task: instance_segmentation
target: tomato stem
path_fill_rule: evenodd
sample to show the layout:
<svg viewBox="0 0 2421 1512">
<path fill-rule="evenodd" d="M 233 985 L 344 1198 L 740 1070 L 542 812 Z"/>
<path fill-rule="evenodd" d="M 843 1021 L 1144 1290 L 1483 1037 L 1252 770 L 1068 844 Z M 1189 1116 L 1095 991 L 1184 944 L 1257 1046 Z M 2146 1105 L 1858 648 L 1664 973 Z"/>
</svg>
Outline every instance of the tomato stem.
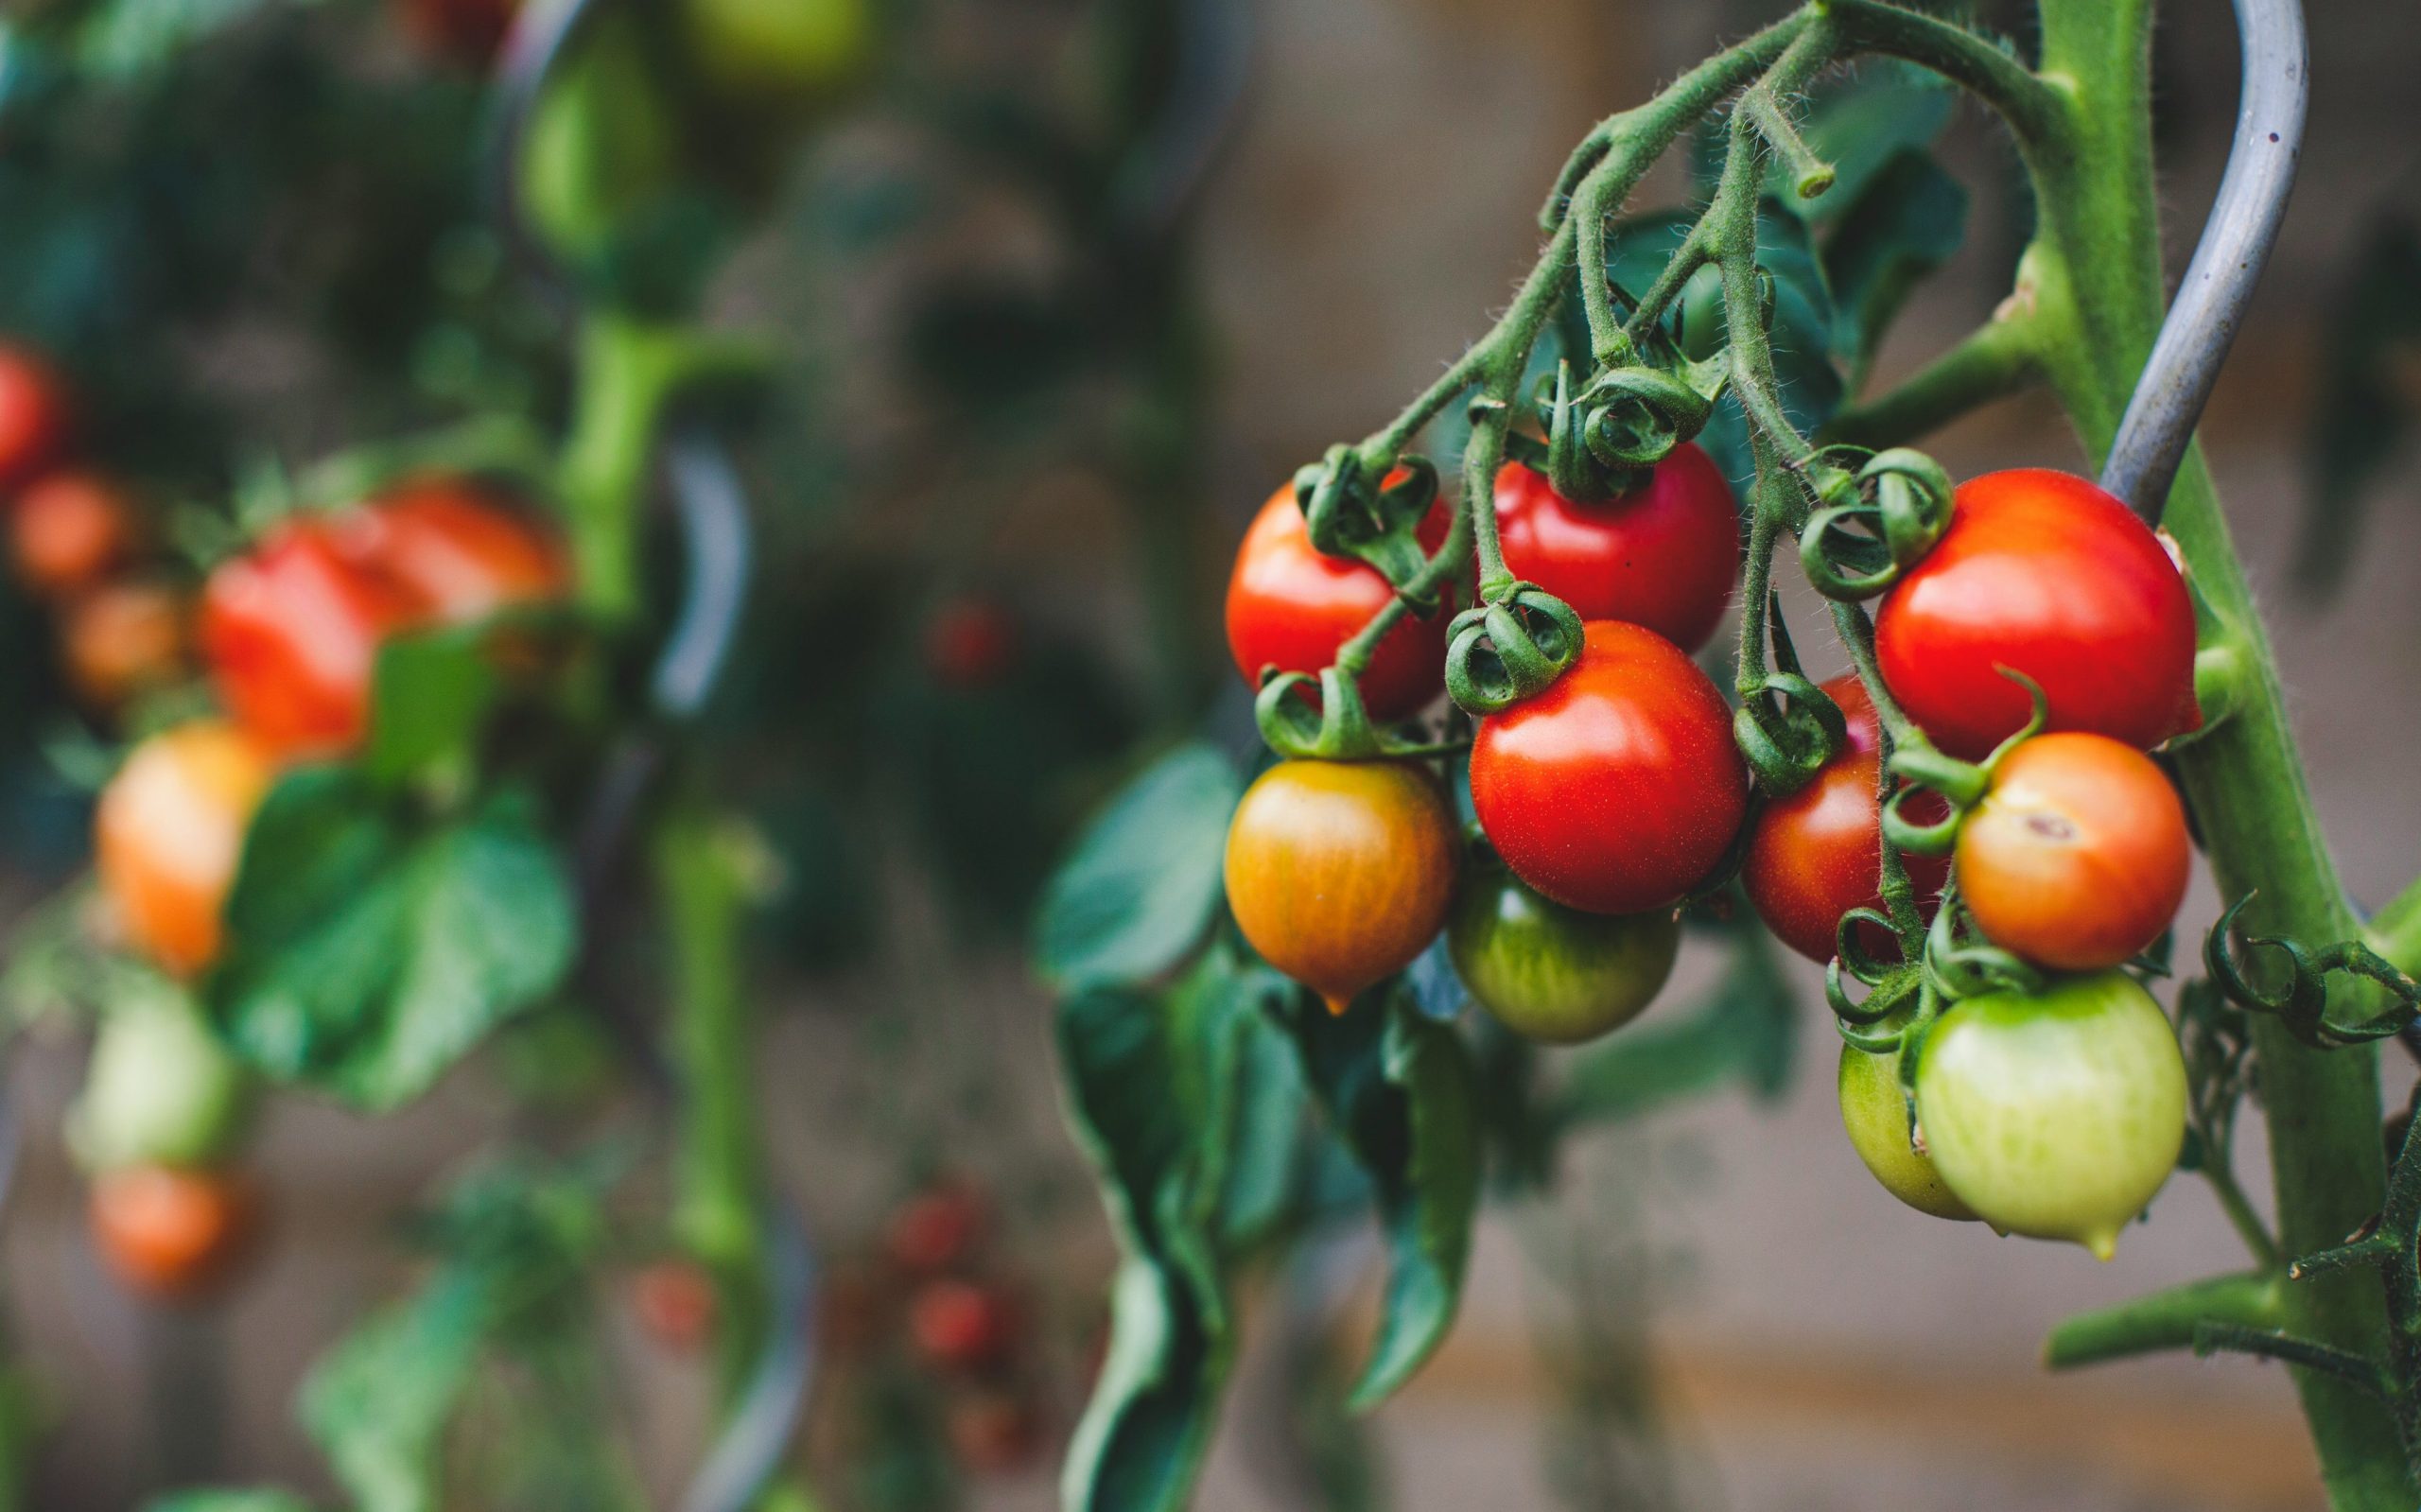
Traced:
<svg viewBox="0 0 2421 1512">
<path fill-rule="evenodd" d="M 2408 974 L 2421 975 L 2421 879 L 2416 879 L 2374 917 L 2366 935 L 2379 953 Z"/>
<path fill-rule="evenodd" d="M 2051 1368 L 2064 1369 L 2157 1352 L 2192 1348 L 2197 1329 L 2210 1322 L 2228 1322 L 2254 1329 L 2277 1329 L 2286 1313 L 2282 1295 L 2287 1284 L 2278 1272 L 2267 1269 L 2190 1282 L 2066 1320 L 2054 1330 L 2046 1342 L 2045 1362 Z"/>
</svg>

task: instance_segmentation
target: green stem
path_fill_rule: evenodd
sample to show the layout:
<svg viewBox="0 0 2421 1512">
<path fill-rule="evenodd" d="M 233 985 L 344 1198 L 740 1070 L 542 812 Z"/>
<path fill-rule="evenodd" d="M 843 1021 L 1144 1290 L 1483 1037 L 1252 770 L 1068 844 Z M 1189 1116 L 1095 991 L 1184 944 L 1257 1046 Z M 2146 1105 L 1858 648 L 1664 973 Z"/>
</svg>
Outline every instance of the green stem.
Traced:
<svg viewBox="0 0 2421 1512">
<path fill-rule="evenodd" d="M 2256 1265 L 2268 1274 L 2283 1271 L 2286 1260 L 2263 1219 L 2254 1207 L 2226 1157 L 2227 1151 L 2206 1151 L 2203 1174 Z"/>
<path fill-rule="evenodd" d="M 2421 880 L 2416 880 L 2375 916 L 2365 933 L 2374 948 L 2407 974 L 2421 975 Z"/>
<path fill-rule="evenodd" d="M 2165 313 L 2150 122 L 2150 0 L 2042 0 L 2043 69 L 2067 103 L 2029 155 L 2040 212 L 2033 264 L 2047 375 L 2092 456 L 2104 457 Z M 2308 940 L 2346 940 L 2357 928 L 2318 826 L 2270 648 L 2200 452 L 2183 469 L 2165 515 L 2197 586 L 2246 669 L 2238 706 L 2219 726 L 2177 750 L 2179 774 L 2201 826 L 2222 896 L 2256 892 L 2260 930 Z M 2251 1027 L 2268 1121 L 2282 1246 L 2294 1255 L 2334 1246 L 2378 1209 L 2385 1183 L 2376 1052 L 2368 1047 L 2322 1051 L 2299 1046 L 2279 1020 L 2259 1016 Z M 2341 1512 L 2409 1512 L 2414 1501 L 2395 1423 L 2377 1397 L 2328 1372 L 2300 1367 L 2294 1373 L 2333 1505 Z M 2283 1329 L 2347 1354 L 2367 1355 L 2389 1328 L 2378 1277 L 2350 1270 L 2297 1284 L 2284 1293 Z"/>
<path fill-rule="evenodd" d="M 1913 442 L 1990 403 L 2023 391 L 2042 376 L 2034 325 L 2023 314 L 1997 318 L 1970 333 L 1952 348 L 1892 389 L 1837 413 L 1819 433 L 1820 443 L 1878 450 Z"/>
<path fill-rule="evenodd" d="M 670 808 L 654 833 L 653 863 L 671 954 L 671 1049 L 680 1087 L 674 1161 L 673 1233 L 686 1251 L 708 1268 L 717 1282 L 720 1378 L 726 1403 L 739 1392 L 761 1347 L 766 1311 L 762 1218 L 763 1167 L 757 1137 L 756 1061 L 748 999 L 740 964 L 745 920 L 743 876 L 730 836 L 694 806 Z"/>
<path fill-rule="evenodd" d="M 2064 1321 L 2050 1333 L 2045 1347 L 2046 1364 L 2060 1370 L 2151 1353 L 2192 1348 L 2197 1326 L 2219 1321 L 2259 1330 L 2276 1329 L 2285 1315 L 2282 1299 L 2286 1283 L 2276 1271 L 2217 1277 L 2179 1286 Z"/>
</svg>

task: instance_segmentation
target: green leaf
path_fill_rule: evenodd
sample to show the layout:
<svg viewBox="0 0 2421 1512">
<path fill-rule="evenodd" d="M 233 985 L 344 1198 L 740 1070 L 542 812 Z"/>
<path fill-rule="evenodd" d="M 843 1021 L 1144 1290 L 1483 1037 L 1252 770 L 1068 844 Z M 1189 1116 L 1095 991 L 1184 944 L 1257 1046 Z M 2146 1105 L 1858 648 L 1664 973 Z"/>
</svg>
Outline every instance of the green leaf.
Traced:
<svg viewBox="0 0 2421 1512">
<path fill-rule="evenodd" d="M 286 1492 L 263 1489 L 204 1489 L 181 1492 L 148 1503 L 146 1512 L 313 1512 L 311 1504 Z"/>
<path fill-rule="evenodd" d="M 441 759 L 467 752 L 499 690 L 486 627 L 471 625 L 393 637 L 380 648 L 374 673 L 371 729 L 361 763 L 374 780 L 392 785 Z"/>
<path fill-rule="evenodd" d="M 551 993 L 572 962 L 575 929 L 571 886 L 524 797 L 501 794 L 468 817 L 431 826 L 420 822 L 348 768 L 315 768 L 294 773 L 275 789 L 254 822 L 228 910 L 231 948 L 203 993 L 210 1015 L 237 1051 L 273 1079 L 318 1087 L 368 1110 L 392 1109 L 420 1095 L 496 1025 Z"/>
<path fill-rule="evenodd" d="M 1839 328 L 1835 345 L 1846 357 L 1854 381 L 1867 371 L 1890 323 L 1918 283 L 1955 254 L 1964 239 L 1968 192 L 1921 148 L 1901 149 L 1874 171 L 1825 243 L 1822 259 L 1838 308 Z"/>
<path fill-rule="evenodd" d="M 1480 1189 L 1480 1145 L 1474 1073 L 1468 1051 L 1454 1028 L 1428 1017 L 1392 996 L 1385 1010 L 1332 1015 L 1300 1005 L 1292 1021 L 1307 1080 L 1336 1135 L 1368 1179 L 1388 1252 L 1389 1272 L 1379 1334 L 1349 1403 L 1359 1411 L 1375 1405 L 1405 1382 L 1442 1341 L 1456 1313 Z"/>
<path fill-rule="evenodd" d="M 2310 483 L 2294 567 L 2295 585 L 2309 599 L 2324 599 L 2342 585 L 2361 537 L 2369 501 L 2397 458 L 2407 450 L 2416 417 L 2409 376 L 2412 354 L 2421 348 L 2421 231 L 2408 220 L 2391 217 L 2372 226 L 2331 298 L 2320 345 L 2321 384 L 2304 446 Z"/>
<path fill-rule="evenodd" d="M 1086 831 L 1045 892 L 1036 925 L 1036 955 L 1046 978 L 1066 993 L 1146 981 L 1169 971 L 1203 940 L 1223 898 L 1223 856 L 1227 825 L 1241 793 L 1241 779 L 1233 762 L 1213 747 L 1198 742 L 1178 747 L 1138 776 Z"/>
<path fill-rule="evenodd" d="M 299 1406 L 303 1423 L 329 1459 L 334 1473 L 363 1512 L 437 1512 L 442 1505 L 443 1441 L 456 1404 L 472 1381 L 495 1308 L 493 1278 L 482 1270 L 442 1272 L 421 1295 L 373 1316 L 315 1366 L 302 1388 Z"/>
<path fill-rule="evenodd" d="M 1872 181 L 1898 158 L 1911 150 L 1923 156 L 1947 125 L 1957 97 L 1955 90 L 1937 76 L 1913 64 L 1889 61 L 1870 63 L 1841 84 L 1820 93 L 1800 127 L 1803 141 L 1837 171 L 1833 189 L 1814 200 L 1800 200 L 1795 195 L 1776 196 L 1807 219 L 1826 223 L 1853 219 Z"/>
</svg>

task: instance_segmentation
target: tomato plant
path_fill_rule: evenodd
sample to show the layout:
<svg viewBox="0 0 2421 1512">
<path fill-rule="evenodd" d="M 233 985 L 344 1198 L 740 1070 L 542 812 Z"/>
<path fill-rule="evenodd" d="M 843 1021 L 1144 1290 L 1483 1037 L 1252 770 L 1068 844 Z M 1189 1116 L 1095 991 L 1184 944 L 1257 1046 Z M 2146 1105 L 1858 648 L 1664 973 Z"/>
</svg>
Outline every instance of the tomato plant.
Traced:
<svg viewBox="0 0 2421 1512">
<path fill-rule="evenodd" d="M 1569 907 L 1600 913 L 1637 913 L 1671 906 L 1713 873 L 1746 817 L 1749 782 L 1732 734 L 1732 715 L 1712 684 L 1673 643 L 1646 629 L 1615 621 L 1591 623 L 1577 662 L 1549 690 L 1483 721 L 1471 752 L 1472 792 L 1480 824 L 1509 868 L 1541 893 Z"/>
<path fill-rule="evenodd" d="M 250 735 L 223 723 L 203 721 L 176 726 L 139 744 L 101 795 L 96 817 L 96 863 L 101 887 L 130 942 L 163 967 L 181 976 L 199 972 L 218 959 L 223 936 L 222 909 L 234 881 L 249 821 L 270 785 L 270 760 Z"/>
<path fill-rule="evenodd" d="M 1226 631 L 1233 661 L 1248 684 L 1258 684 L 1264 669 L 1312 674 L 1332 662 L 1342 644 L 1395 596 L 1378 569 L 1359 560 L 1330 558 L 1314 547 L 1292 485 L 1274 494 L 1254 518 L 1238 551 L 1226 597 Z M 1413 617 L 1394 628 L 1377 644 L 1359 688 L 1372 718 L 1384 721 L 1405 718 L 1435 701 L 1443 686 L 1443 624 Z M 1443 516 L 1434 513 L 1422 529 L 1434 540 L 1445 532 Z"/>
<path fill-rule="evenodd" d="M 1613 915 L 1584 912 L 1552 902 L 1500 865 L 1475 867 L 1460 890 L 1447 936 L 1455 970 L 1474 999 L 1515 1034 L 1546 1043 L 1570 1044 L 1596 1038 L 1633 1019 L 1652 1002 L 1670 976 L 1680 945 L 1680 925 L 1672 912 Z"/>
<path fill-rule="evenodd" d="M 1679 445 L 1631 491 L 1601 502 L 1576 502 L 1558 494 L 1546 476 L 1519 461 L 1507 464 L 1495 483 L 1495 506 L 1505 565 L 1514 575 L 1563 599 L 1586 620 L 1617 619 L 1646 627 L 1693 652 L 1709 641 L 1731 600 L 1742 556 L 1737 508 L 1720 472 L 1699 446 Z"/>
<path fill-rule="evenodd" d="M 2191 848 L 2183 807 L 2159 765 L 2134 748 L 2096 735 L 2055 734 L 2033 737 L 2009 752 L 1994 771 L 1991 789 L 1960 826 L 1956 856 L 1960 894 L 1977 924 L 1994 942 L 2044 965 L 2073 972 L 2118 966 L 2148 949 L 2167 930 L 2186 892 Z"/>
<path fill-rule="evenodd" d="M 232 1173 L 145 1165 L 107 1173 L 95 1179 L 89 1203 L 93 1236 L 111 1267 L 127 1286 L 156 1300 L 185 1303 L 201 1299 L 229 1282 L 257 1236 L 257 1202 L 246 1178 Z"/>
</svg>

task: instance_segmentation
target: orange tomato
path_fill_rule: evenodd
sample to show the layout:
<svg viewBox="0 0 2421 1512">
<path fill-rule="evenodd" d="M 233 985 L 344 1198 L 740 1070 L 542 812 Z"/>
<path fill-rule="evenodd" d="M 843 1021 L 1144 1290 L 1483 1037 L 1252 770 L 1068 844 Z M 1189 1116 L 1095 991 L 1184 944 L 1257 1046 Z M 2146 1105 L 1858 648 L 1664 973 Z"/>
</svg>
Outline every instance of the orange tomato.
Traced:
<svg viewBox="0 0 2421 1512">
<path fill-rule="evenodd" d="M 104 1173 L 94 1181 L 88 1215 L 96 1241 L 113 1270 L 131 1288 L 163 1301 L 200 1300 L 227 1281 L 248 1249 L 257 1228 L 257 1205 L 248 1181 L 230 1173 L 138 1166 Z"/>
<path fill-rule="evenodd" d="M 711 1336 L 717 1314 L 717 1299 L 713 1282 L 703 1266 L 692 1260 L 675 1259 L 656 1261 L 639 1270 L 632 1284 L 632 1307 L 642 1328 L 657 1344 L 679 1353 L 693 1353 L 702 1348 Z"/>
<path fill-rule="evenodd" d="M 154 582 L 133 581 L 106 583 L 72 600 L 61 612 L 60 634 L 68 681 L 78 697 L 97 709 L 113 710 L 137 695 L 173 684 L 186 669 L 188 603 L 175 589 Z"/>
<path fill-rule="evenodd" d="M 247 826 L 272 780 L 270 763 L 255 743 L 229 724 L 198 720 L 161 733 L 140 743 L 99 797 L 96 823 L 96 867 L 102 891 L 113 906 L 129 942 L 172 974 L 193 975 L 216 960 L 222 945 L 222 910 L 238 866 Z"/>
<path fill-rule="evenodd" d="M 1427 771 L 1405 761 L 1285 760 L 1261 776 L 1246 792 L 1231 820 L 1224 862 L 1228 905 L 1247 940 L 1272 965 L 1319 993 L 1332 1012 L 1343 1013 L 1356 995 L 1413 962 L 1442 930 L 1453 897 L 1460 848 L 1459 830 L 1445 794 Z"/>
<path fill-rule="evenodd" d="M 1977 924 L 1994 942 L 2047 967 L 2089 972 L 2121 965 L 2152 945 L 2173 918 L 2187 887 L 2191 846 L 2183 807 L 2159 765 L 2134 747 L 2097 734 L 2057 733 L 2035 737 L 2010 752 L 1995 773 L 1990 791 L 1961 826 L 1955 860 L 1958 886 Z"/>
<path fill-rule="evenodd" d="M 127 557 L 135 537 L 134 510 L 124 489 L 111 479 L 88 470 L 71 469 L 47 474 L 21 493 L 9 516 L 10 547 L 17 576 L 34 594 L 60 599 L 93 585 Z"/>
</svg>

